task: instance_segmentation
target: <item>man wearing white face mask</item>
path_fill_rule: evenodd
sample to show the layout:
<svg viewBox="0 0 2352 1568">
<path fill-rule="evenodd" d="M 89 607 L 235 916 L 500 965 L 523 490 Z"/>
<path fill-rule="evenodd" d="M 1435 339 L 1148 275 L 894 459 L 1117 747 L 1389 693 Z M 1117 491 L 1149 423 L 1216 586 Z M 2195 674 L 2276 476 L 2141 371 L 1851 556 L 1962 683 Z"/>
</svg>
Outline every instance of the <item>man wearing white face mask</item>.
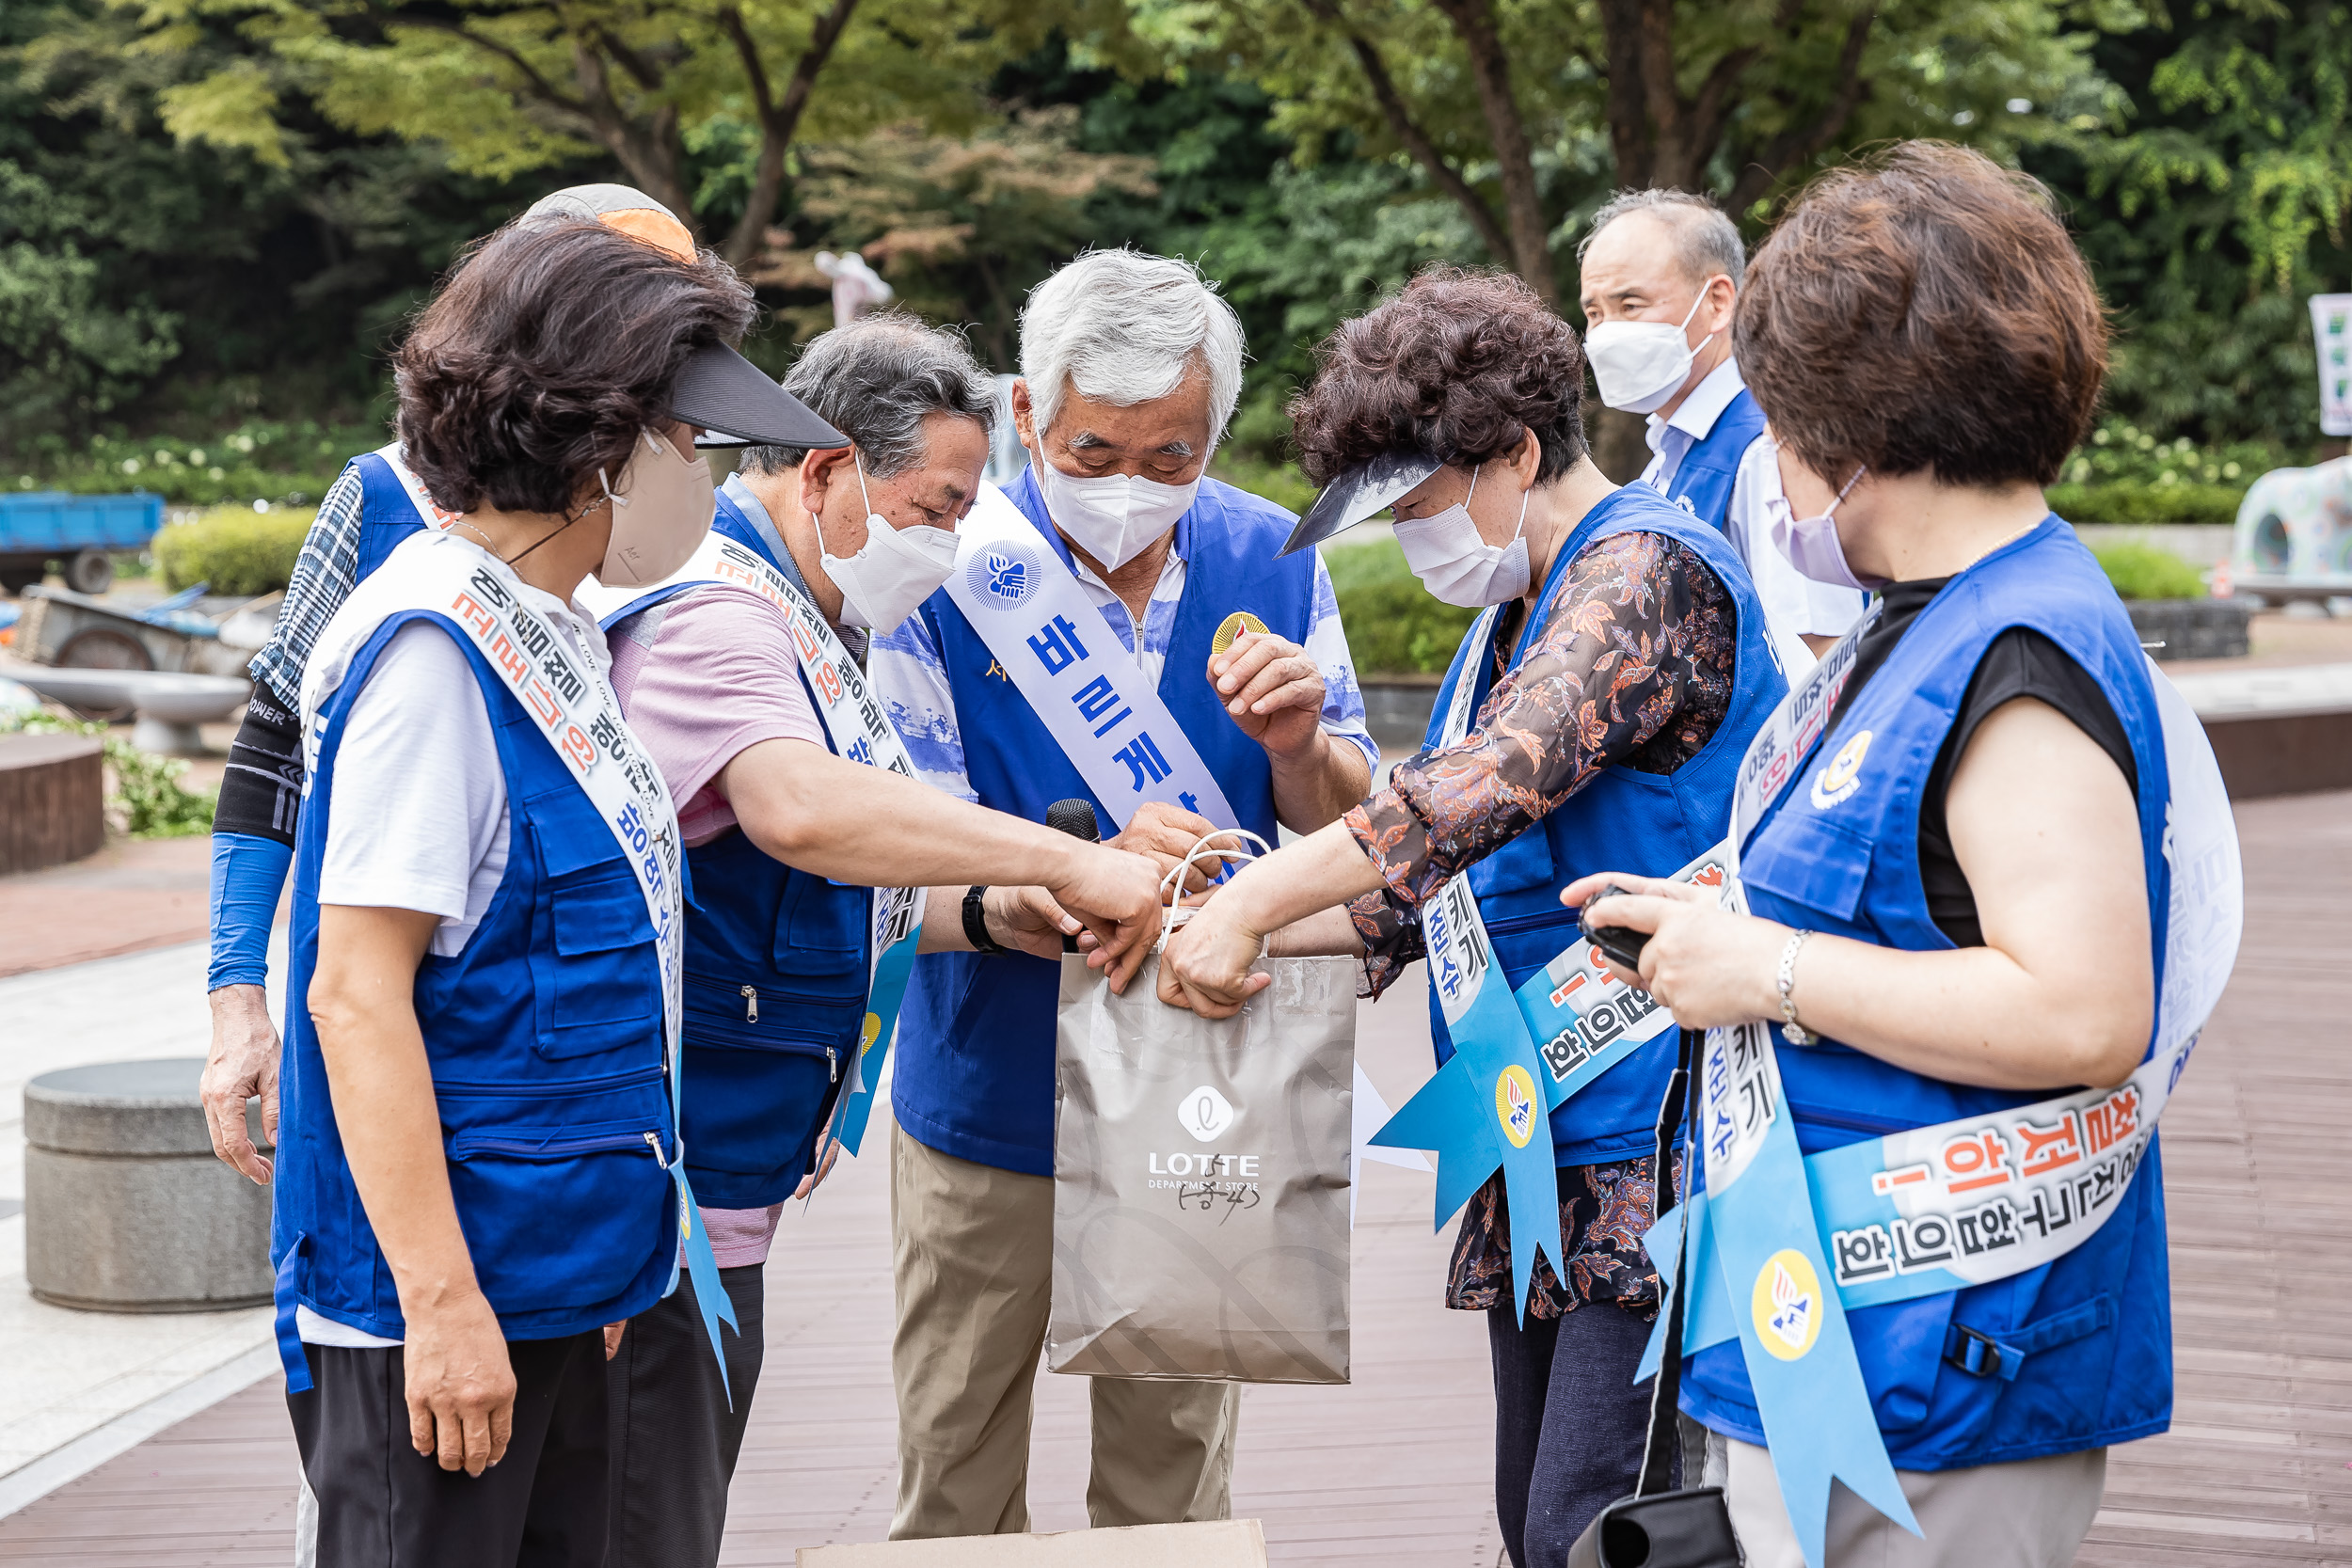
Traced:
<svg viewBox="0 0 2352 1568">
<path fill-rule="evenodd" d="M 1328 579 L 1312 552 L 1277 561 L 1292 515 L 1202 474 L 1238 397 L 1243 346 L 1238 321 L 1186 262 L 1114 250 L 1083 256 L 1037 288 L 1025 308 L 1013 414 L 1031 466 L 1006 497 L 985 492 L 964 525 L 966 557 L 944 589 L 876 648 L 877 683 L 923 774 L 944 790 L 1036 821 L 1064 799 L 1086 800 L 1119 845 L 1180 853 L 1214 826 L 1310 831 L 1336 818 L 1366 787 L 1374 755 Z M 1051 1278 L 1056 965 L 989 945 L 918 959 L 898 1049 L 894 1162 L 900 1478 L 894 1538 L 1024 1531 L 1030 1392 L 1046 1330 Z M 1095 1379 L 1090 1521 L 1110 1526 L 1226 1517 L 1236 1401 L 1227 1385 Z"/>
<path fill-rule="evenodd" d="M 1851 626 L 1863 608 L 1862 594 L 1802 576 L 1775 545 L 1772 521 L 1781 488 L 1758 410 L 1732 355 L 1730 326 L 1746 257 L 1737 228 L 1725 214 L 1702 198 L 1673 190 L 1624 191 L 1599 209 L 1579 248 L 1581 304 L 1588 323 L 1584 347 L 1603 404 L 1645 416 L 1652 458 L 1640 479 L 1730 539 L 1756 583 L 1774 645 L 1792 679 Z"/>
<path fill-rule="evenodd" d="M 993 387 L 958 336 L 904 317 L 874 316 L 819 336 L 793 367 L 785 388 L 856 443 L 847 448 L 753 447 L 720 496 L 711 538 L 674 578 L 630 593 L 608 617 L 615 688 L 630 725 L 675 799 L 695 901 L 686 919 L 681 1142 L 739 1333 L 728 1337 L 724 1379 L 704 1344 L 703 1306 L 690 1285 L 632 1323 L 610 1367 L 615 1478 L 611 1561 L 706 1568 L 717 1561 L 729 1483 L 761 1369 L 764 1268 L 785 1198 L 811 1191 L 838 1149 L 823 1133 L 860 1110 L 850 1089 L 877 1076 L 914 950 L 970 949 L 977 940 L 1057 956 L 1081 910 L 1116 954 L 1115 983 L 1137 963 L 1158 902 L 1153 863 L 964 802 L 921 784 L 857 669 L 869 633 L 889 630 L 938 587 L 955 560 L 957 528 L 977 495 L 989 446 Z M 970 932 L 962 902 L 972 883 L 992 884 Z M 897 890 L 949 882 L 918 905 Z"/>
</svg>

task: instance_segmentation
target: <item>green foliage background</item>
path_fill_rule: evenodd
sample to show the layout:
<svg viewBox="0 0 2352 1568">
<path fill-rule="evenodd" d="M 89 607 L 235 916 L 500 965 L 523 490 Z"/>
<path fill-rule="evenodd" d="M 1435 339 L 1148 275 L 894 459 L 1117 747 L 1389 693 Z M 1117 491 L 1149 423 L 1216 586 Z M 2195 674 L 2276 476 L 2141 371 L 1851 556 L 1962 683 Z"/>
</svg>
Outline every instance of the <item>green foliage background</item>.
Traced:
<svg viewBox="0 0 2352 1568">
<path fill-rule="evenodd" d="M 831 0 L 13 0 L 0 7 L 0 488 L 158 489 L 178 505 L 314 502 L 346 456 L 385 437 L 387 345 L 463 245 L 558 184 L 633 178 L 621 141 L 522 88 L 524 65 L 564 92 L 592 42 L 628 135 L 661 146 L 707 238 L 738 233 L 759 172 L 762 119 L 722 36 L 728 15 L 747 18 L 779 79 Z M 1428 137 L 1491 204 L 1496 169 L 1464 57 L 1430 0 L 860 0 L 791 136 L 773 226 L 739 260 L 770 311 L 751 353 L 776 370 L 828 319 L 817 250 L 863 247 L 914 309 L 967 326 L 985 359 L 1011 370 L 1022 294 L 1076 248 L 1122 244 L 1197 258 L 1242 312 L 1253 357 L 1222 472 L 1295 505 L 1305 490 L 1285 462 L 1283 404 L 1311 372 L 1314 341 L 1433 261 L 1495 265 L 1491 238 L 1398 141 L 1326 17 L 1371 31 Z M 2106 423 L 2053 497 L 2077 521 L 2227 521 L 2252 475 L 2320 450 L 2306 296 L 2352 283 L 2352 8 L 2343 0 L 1918 0 L 1867 10 L 1867 87 L 1829 141 L 1758 185 L 1753 172 L 1821 102 L 1846 14 L 1826 0 L 1788 8 L 1803 24 L 1774 34 L 1763 7 L 1675 5 L 1687 94 L 1713 58 L 1753 50 L 1727 128 L 1696 182 L 1739 200 L 1752 240 L 1806 175 L 1892 135 L 1949 135 L 2016 162 L 2052 185 L 2097 274 L 2119 330 Z M 1621 174 L 1607 120 L 1597 0 L 1490 0 L 1526 115 L 1555 286 L 1573 309 L 1575 240 Z M 502 66 L 459 37 L 469 26 L 522 64 Z"/>
</svg>

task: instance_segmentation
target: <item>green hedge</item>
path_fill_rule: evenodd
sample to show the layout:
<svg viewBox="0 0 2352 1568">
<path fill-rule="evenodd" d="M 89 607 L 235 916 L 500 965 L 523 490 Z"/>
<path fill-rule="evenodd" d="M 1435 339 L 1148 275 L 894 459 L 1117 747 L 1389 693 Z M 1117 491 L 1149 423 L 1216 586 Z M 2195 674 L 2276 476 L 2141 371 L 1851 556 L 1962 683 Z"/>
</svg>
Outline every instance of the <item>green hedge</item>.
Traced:
<svg viewBox="0 0 2352 1568">
<path fill-rule="evenodd" d="M 285 588 L 316 509 L 278 508 L 263 515 L 247 507 L 223 506 L 205 511 L 190 520 L 169 524 L 155 535 L 151 546 L 167 585 L 174 591 L 208 581 L 213 593 L 230 595 L 260 594 Z"/>
<path fill-rule="evenodd" d="M 2205 587 L 2198 571 L 2184 559 L 2159 546 L 2126 541 L 2094 546 L 2093 552 L 2120 596 L 2127 600 L 2198 598 L 2205 595 Z"/>
<path fill-rule="evenodd" d="M 2182 482 L 2169 483 L 2122 480 L 2083 483 L 2059 483 L 2046 492 L 2051 509 L 2070 522 L 2098 524 L 2233 524 L 2246 487 L 2242 484 Z"/>
<path fill-rule="evenodd" d="M 1443 673 L 1474 618 L 1476 612 L 1441 604 L 1422 588 L 1407 567 L 1401 549 L 1391 540 L 1369 545 L 1338 544 L 1325 551 L 1354 663 L 1364 675 L 1408 673 Z"/>
</svg>

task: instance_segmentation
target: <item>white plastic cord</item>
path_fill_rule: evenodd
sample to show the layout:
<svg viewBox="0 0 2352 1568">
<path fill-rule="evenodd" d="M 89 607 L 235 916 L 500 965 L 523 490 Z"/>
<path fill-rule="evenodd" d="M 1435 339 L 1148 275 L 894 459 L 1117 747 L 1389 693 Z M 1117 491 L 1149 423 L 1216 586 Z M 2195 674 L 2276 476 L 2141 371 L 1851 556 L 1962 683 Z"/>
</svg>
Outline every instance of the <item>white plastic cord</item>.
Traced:
<svg viewBox="0 0 2352 1568">
<path fill-rule="evenodd" d="M 1188 879 L 1196 861 L 1206 852 L 1218 855 L 1228 860 L 1250 861 L 1272 852 L 1272 847 L 1260 835 L 1243 829 L 1224 829 L 1215 831 L 1199 838 L 1181 863 L 1172 868 L 1163 877 L 1161 884 L 1164 911 L 1162 929 L 1154 952 L 1163 949 L 1168 937 L 1177 924 L 1180 913 L 1188 916 L 1191 911 L 1180 904 L 1184 883 Z M 1210 850 L 1211 842 L 1220 838 L 1246 840 L 1257 847 L 1254 852 L 1244 849 Z"/>
</svg>

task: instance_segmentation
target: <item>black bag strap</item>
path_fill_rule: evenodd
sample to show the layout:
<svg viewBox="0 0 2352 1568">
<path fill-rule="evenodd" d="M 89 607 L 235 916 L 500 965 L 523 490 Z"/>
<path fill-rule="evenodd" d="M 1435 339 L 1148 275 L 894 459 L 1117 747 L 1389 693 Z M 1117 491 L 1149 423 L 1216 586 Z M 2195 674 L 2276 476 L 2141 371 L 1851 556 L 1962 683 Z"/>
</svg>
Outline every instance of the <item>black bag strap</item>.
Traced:
<svg viewBox="0 0 2352 1568">
<path fill-rule="evenodd" d="M 1674 1453 L 1678 1446 L 1678 1401 L 1690 1255 L 1688 1214 L 1678 1235 L 1675 1284 L 1665 1294 L 1666 1335 L 1655 1381 L 1644 1461 L 1635 1491 L 1636 1497 L 1667 1492 L 1672 1484 Z M 1686 1126 L 1686 1158 L 1697 1158 L 1696 1104 L 1689 1091 L 1702 1034 L 1686 1027 L 1679 1031 L 1679 1055 L 1662 1101 L 1656 1130 L 1654 1220 L 1677 1203 L 1673 1141 L 1677 1125 Z"/>
</svg>

